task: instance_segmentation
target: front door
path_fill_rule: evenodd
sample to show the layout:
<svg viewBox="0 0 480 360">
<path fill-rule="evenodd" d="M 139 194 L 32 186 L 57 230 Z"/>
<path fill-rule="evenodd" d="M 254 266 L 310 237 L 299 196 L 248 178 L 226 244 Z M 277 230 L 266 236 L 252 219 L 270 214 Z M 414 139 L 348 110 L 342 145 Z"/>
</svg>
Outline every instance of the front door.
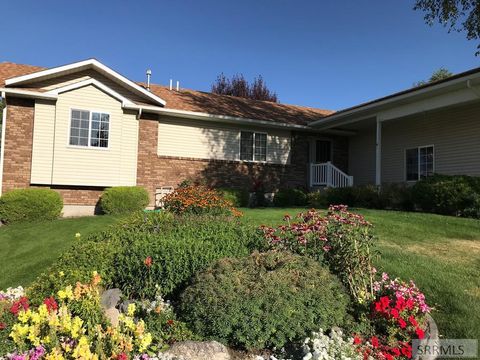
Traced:
<svg viewBox="0 0 480 360">
<path fill-rule="evenodd" d="M 315 163 L 324 163 L 328 162 L 332 160 L 332 145 L 331 141 L 327 140 L 316 140 L 315 145 Z"/>
</svg>

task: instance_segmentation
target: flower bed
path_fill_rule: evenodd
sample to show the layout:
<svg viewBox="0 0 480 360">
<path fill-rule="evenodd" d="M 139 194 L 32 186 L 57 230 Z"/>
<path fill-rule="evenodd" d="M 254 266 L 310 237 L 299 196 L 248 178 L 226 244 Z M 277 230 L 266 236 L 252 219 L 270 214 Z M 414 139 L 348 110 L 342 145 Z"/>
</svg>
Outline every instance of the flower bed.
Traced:
<svg viewBox="0 0 480 360">
<path fill-rule="evenodd" d="M 373 226 L 361 216 L 350 212 L 346 206 L 332 206 L 326 214 L 311 209 L 294 217 L 285 215 L 285 224 L 273 228 L 262 225 L 260 233 L 225 214 L 187 212 L 173 215 L 166 212 L 135 215 L 115 228 L 86 240 L 79 237 L 76 245 L 31 287 L 25 290 L 21 287 L 0 292 L 0 360 L 87 359 L 152 360 L 166 358 L 162 352 L 176 341 L 216 339 L 229 346 L 265 352 L 275 351 L 261 347 L 285 346 L 286 352 L 276 358 L 295 359 L 408 359 L 412 352 L 412 340 L 425 338 L 430 310 L 424 296 L 414 283 L 379 275 L 372 264 L 372 256 L 375 252 L 375 238 L 372 234 Z M 117 318 L 103 308 L 101 298 L 102 288 L 119 287 L 123 292 L 122 304 L 112 311 L 120 311 Z M 340 322 L 331 321 L 341 293 L 345 299 Z M 309 331 L 339 325 L 349 330 L 343 332 L 336 328 L 312 333 L 308 339 L 302 339 Z M 221 320 L 225 309 L 229 309 L 229 320 Z M 324 274 L 324 284 L 318 285 L 320 274 Z M 200 331 L 207 322 L 211 328 Z M 187 308 L 196 310 L 190 317 Z M 296 332 L 291 332 L 293 324 L 297 324 Z M 182 302 L 188 297 L 188 307 Z M 281 303 L 281 311 L 274 308 Z M 212 311 L 216 305 L 219 312 Z"/>
</svg>

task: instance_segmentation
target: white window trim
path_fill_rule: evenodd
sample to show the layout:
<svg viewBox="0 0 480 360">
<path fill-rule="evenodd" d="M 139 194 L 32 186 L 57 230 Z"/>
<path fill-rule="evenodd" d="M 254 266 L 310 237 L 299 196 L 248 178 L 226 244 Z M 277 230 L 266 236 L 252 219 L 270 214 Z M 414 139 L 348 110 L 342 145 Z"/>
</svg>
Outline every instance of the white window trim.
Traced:
<svg viewBox="0 0 480 360">
<path fill-rule="evenodd" d="M 414 183 L 420 180 L 421 180 L 420 175 L 420 149 L 426 148 L 430 148 L 430 146 L 433 150 L 433 173 L 435 173 L 435 166 L 436 168 L 435 160 L 436 156 L 435 147 L 432 143 L 431 145 L 427 145 L 414 147 L 409 147 L 404 149 L 404 181 L 410 183 Z M 406 152 L 409 150 L 414 150 L 412 149 L 417 149 L 418 151 L 417 156 L 418 178 L 415 180 L 408 180 L 407 177 L 407 165 L 406 160 L 407 162 Z"/>
<path fill-rule="evenodd" d="M 110 150 L 111 140 L 111 115 L 109 112 L 101 110 L 93 110 L 74 108 L 70 108 L 69 113 L 69 122 L 67 138 L 67 147 L 69 148 L 89 150 L 95 150 L 106 151 Z M 84 111 L 82 112 L 89 111 L 89 117 L 88 140 L 88 146 L 76 145 L 71 145 L 70 142 L 71 127 L 72 121 L 72 111 Z M 91 146 L 90 139 L 91 141 L 91 134 L 92 114 L 94 113 L 107 114 L 109 117 L 109 126 L 108 147 L 99 147 Z"/>
<path fill-rule="evenodd" d="M 250 130 L 241 130 L 239 134 L 239 161 L 243 162 L 252 163 L 268 163 L 268 133 L 266 132 Z M 242 132 L 246 132 L 253 133 L 253 151 L 252 156 L 253 154 L 253 160 L 242 160 L 241 157 L 241 136 Z M 255 160 L 255 134 L 262 134 L 266 135 L 265 158 L 265 160 Z"/>
</svg>

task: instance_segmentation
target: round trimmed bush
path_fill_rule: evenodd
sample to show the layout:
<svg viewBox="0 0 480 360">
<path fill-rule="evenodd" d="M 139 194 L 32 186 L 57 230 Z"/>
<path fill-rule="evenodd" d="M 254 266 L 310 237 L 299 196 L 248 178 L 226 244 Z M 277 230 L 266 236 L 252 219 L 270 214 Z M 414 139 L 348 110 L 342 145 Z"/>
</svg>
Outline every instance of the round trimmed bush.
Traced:
<svg viewBox="0 0 480 360">
<path fill-rule="evenodd" d="M 7 224 L 19 222 L 24 222 L 40 220 L 53 220 L 60 216 L 63 206 L 63 200 L 59 193 L 53 190 L 44 188 L 28 188 L 26 189 L 18 189 L 7 192 L 0 199 L 0 219 L 3 223 Z"/>
<path fill-rule="evenodd" d="M 249 256 L 237 259 L 227 258 L 220 260 L 207 270 L 197 275 L 192 285 L 186 288 L 181 296 L 180 313 L 193 330 L 201 336 L 219 341 L 227 345 L 250 350 L 276 347 L 280 348 L 289 342 L 305 338 L 310 332 L 322 328 L 327 329 L 333 326 L 341 326 L 346 321 L 349 297 L 339 280 L 317 262 L 310 258 L 283 252 L 274 252 L 260 253 L 256 252 Z"/>
<path fill-rule="evenodd" d="M 118 187 L 112 187 L 105 190 L 101 197 L 100 204 L 103 211 L 108 214 L 117 215 L 132 213 L 132 212 L 144 210 L 149 203 L 149 194 L 145 188 L 138 186 L 120 186 Z"/>
</svg>

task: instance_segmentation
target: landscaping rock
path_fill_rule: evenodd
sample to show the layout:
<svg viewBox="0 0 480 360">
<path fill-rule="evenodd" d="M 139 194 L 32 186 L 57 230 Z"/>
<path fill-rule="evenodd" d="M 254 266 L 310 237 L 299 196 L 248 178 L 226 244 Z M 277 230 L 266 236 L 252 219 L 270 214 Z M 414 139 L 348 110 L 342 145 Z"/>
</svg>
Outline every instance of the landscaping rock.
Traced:
<svg viewBox="0 0 480 360">
<path fill-rule="evenodd" d="M 194 341 L 187 341 L 183 342 L 179 342 L 172 345 L 164 354 L 183 358 L 189 360 L 232 360 L 232 358 L 227 347 L 215 341 L 208 341 L 204 342 Z"/>
<path fill-rule="evenodd" d="M 112 326 L 116 327 L 118 324 L 118 320 L 120 312 L 116 307 L 120 300 L 122 294 L 120 289 L 115 288 L 104 291 L 101 295 L 100 299 L 102 308 L 104 311 L 105 315 L 112 325 Z"/>
</svg>

